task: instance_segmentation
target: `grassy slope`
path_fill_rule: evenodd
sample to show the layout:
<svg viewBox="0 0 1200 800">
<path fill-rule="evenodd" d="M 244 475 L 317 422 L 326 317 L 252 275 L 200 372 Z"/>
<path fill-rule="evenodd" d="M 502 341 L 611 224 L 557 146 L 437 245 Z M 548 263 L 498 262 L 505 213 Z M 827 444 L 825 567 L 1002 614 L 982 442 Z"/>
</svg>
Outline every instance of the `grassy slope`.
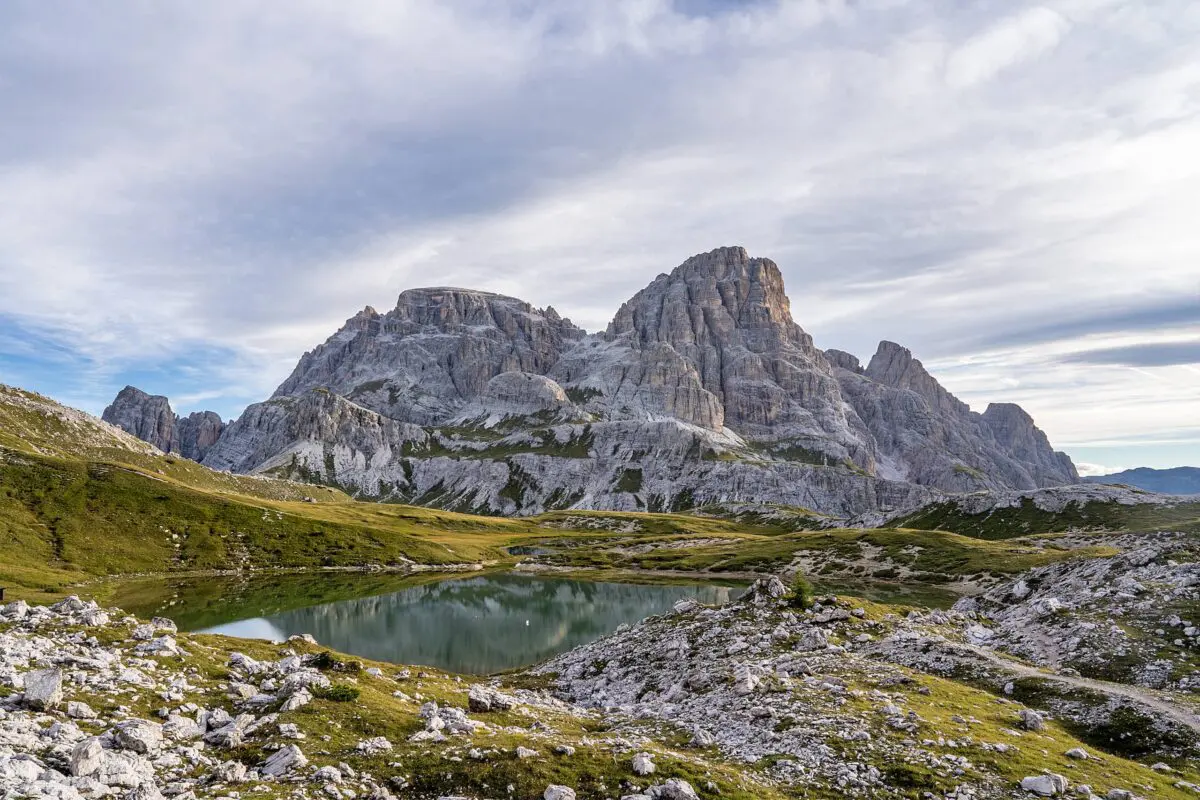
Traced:
<svg viewBox="0 0 1200 800">
<path fill-rule="evenodd" d="M 1104 555 L 1112 552 L 1099 548 L 1070 551 L 1031 546 L 1027 543 L 985 541 L 947 532 L 892 529 L 862 530 L 847 529 L 766 535 L 750 533 L 732 534 L 716 531 L 705 534 L 705 538 L 723 540 L 692 547 L 658 548 L 644 553 L 636 552 L 639 545 L 682 540 L 686 537 L 629 536 L 616 543 L 608 538 L 571 541 L 548 538 L 539 543 L 556 550 L 547 560 L 555 564 L 585 568 L 647 569 L 728 572 L 769 572 L 783 568 L 803 553 L 816 553 L 850 561 L 860 558 L 865 551 L 879 551 L 880 555 L 917 571 L 936 576 L 956 576 L 986 573 L 1005 574 L 1019 572 L 1075 555 Z"/>
<path fill-rule="evenodd" d="M 966 514 L 953 502 L 931 504 L 910 515 L 895 522 L 897 527 L 931 530 L 944 530 L 984 539 L 1005 539 L 1041 533 L 1063 532 L 1073 530 L 1137 531 L 1171 530 L 1200 532 L 1200 502 L 1182 503 L 1171 505 L 1123 505 L 1116 503 L 1091 502 L 1084 504 L 1072 504 L 1057 513 L 1039 510 L 1031 500 L 1026 499 L 1019 508 L 1004 508 L 977 515 Z"/>
<path fill-rule="evenodd" d="M 47 597 L 96 576 L 241 569 L 340 567 L 397 564 L 409 560 L 432 566 L 486 561 L 512 563 L 506 548 L 515 544 L 550 544 L 558 552 L 548 560 L 574 568 L 702 571 L 716 573 L 773 571 L 808 553 L 852 562 L 874 551 L 933 581 L 982 572 L 1011 573 L 1066 556 L 1063 551 L 1030 548 L 1027 543 L 1000 543 L 929 530 L 797 531 L 810 518 L 802 509 L 724 516 L 606 512 L 556 512 L 529 519 L 482 517 L 411 506 L 357 502 L 337 490 L 267 478 L 218 473 L 182 458 L 166 456 L 117 430 L 38 395 L 0 386 L 0 581 L 14 596 Z M 1073 515 L 1037 515 L 1025 508 L 991 515 L 984 524 L 938 505 L 902 522 L 908 528 L 951 530 L 986 539 L 1081 525 Z M 1200 508 L 1121 508 L 1104 516 L 1109 524 L 1154 526 L 1164 520 L 1200 517 Z M 707 540 L 697 547 L 670 547 L 698 538 Z"/>
</svg>

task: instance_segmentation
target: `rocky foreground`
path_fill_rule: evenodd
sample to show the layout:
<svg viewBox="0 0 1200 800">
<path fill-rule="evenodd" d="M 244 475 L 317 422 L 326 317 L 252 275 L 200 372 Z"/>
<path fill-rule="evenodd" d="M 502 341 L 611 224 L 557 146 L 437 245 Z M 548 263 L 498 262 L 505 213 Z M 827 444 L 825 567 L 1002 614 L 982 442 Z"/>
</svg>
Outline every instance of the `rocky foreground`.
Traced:
<svg viewBox="0 0 1200 800">
<path fill-rule="evenodd" d="M 177 633 L 169 620 L 142 621 L 71 597 L 49 608 L 14 602 L 0 609 L 0 797 L 80 798 L 359 797 L 636 798 L 928 797 L 933 798 L 1182 798 L 1199 796 L 1200 717 L 1196 713 L 1200 564 L 1183 559 L 1194 547 L 1182 537 L 1165 534 L 1139 540 L 1118 556 L 1042 567 L 949 611 L 910 611 L 831 597 L 801 603 L 778 578 L 760 581 L 739 601 L 716 609 L 682 601 L 671 614 L 647 619 L 523 674 L 479 684 L 443 673 L 352 661 L 299 637 L 280 644 Z M 1128 671 L 1100 674 L 1101 651 L 1121 659 Z"/>
</svg>

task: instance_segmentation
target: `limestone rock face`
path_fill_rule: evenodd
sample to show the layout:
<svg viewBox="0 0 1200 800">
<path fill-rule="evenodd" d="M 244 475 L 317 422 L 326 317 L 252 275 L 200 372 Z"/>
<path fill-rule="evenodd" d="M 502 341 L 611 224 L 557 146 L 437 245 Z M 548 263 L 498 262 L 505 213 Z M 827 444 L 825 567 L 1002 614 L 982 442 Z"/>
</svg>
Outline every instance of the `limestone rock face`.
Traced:
<svg viewBox="0 0 1200 800">
<path fill-rule="evenodd" d="M 581 419 L 588 416 L 571 401 L 562 386 L 549 377 L 526 372 L 504 372 L 491 379 L 477 398 L 463 406 L 455 421 L 459 423 L 472 423 L 495 424 L 511 418 L 536 418 L 567 422 Z"/>
<path fill-rule="evenodd" d="M 179 442 L 175 415 L 166 396 L 150 395 L 132 386 L 126 386 L 118 394 L 112 403 L 103 412 L 102 419 L 155 446 L 164 452 L 179 452 Z"/>
<path fill-rule="evenodd" d="M 186 457 L 200 462 L 219 439 L 224 430 L 225 422 L 213 411 L 204 411 L 194 412 L 186 417 L 177 417 L 176 428 L 179 441 L 179 452 Z"/>
<path fill-rule="evenodd" d="M 851 353 L 820 350 L 792 318 L 779 267 L 734 246 L 695 256 L 657 279 L 623 305 L 605 332 L 588 335 L 552 308 L 541 310 L 514 298 L 463 289 L 434 288 L 405 291 L 387 314 L 366 307 L 302 360 L 269 400 L 251 406 L 228 426 L 204 413 L 175 421 L 165 401 L 127 388 L 113 404 L 111 418 L 128 429 L 199 454 L 208 467 L 337 484 L 364 497 L 503 514 L 526 514 L 555 509 L 680 510 L 708 504 L 776 503 L 803 507 L 836 517 L 876 518 L 929 501 L 942 491 L 1025 489 L 1075 482 L 1074 467 L 1017 406 L 995 405 L 978 415 L 944 389 L 906 349 L 885 341 L 865 368 Z"/>
<path fill-rule="evenodd" d="M 585 335 L 552 309 L 538 310 L 523 301 L 491 293 L 449 288 L 407 290 L 400 295 L 396 308 L 382 315 L 367 306 L 324 343 L 303 356 L 290 377 L 276 390 L 275 397 L 297 396 L 315 388 L 325 388 L 393 419 L 425 425 L 444 423 L 467 402 L 480 396 L 492 378 L 509 371 L 546 375 L 562 353 Z"/>
<path fill-rule="evenodd" d="M 719 430 L 725 424 L 745 438 L 802 447 L 829 455 L 836 461 L 848 459 L 870 472 L 874 461 L 872 444 L 848 421 L 837 382 L 823 353 L 814 346 L 812 338 L 793 321 L 779 268 L 769 259 L 751 258 L 742 247 L 722 248 L 690 258 L 668 275 L 662 275 L 620 308 L 604 338 L 629 353 L 627 359 L 642 367 L 624 380 L 652 390 L 628 392 L 648 410 Z M 603 382 L 588 378 L 588 370 L 575 369 L 572 381 L 602 388 Z"/>
<path fill-rule="evenodd" d="M 277 397 L 251 406 L 236 420 L 230 423 L 220 440 L 207 454 L 203 463 L 211 468 L 236 472 L 268 471 L 279 463 L 281 456 L 303 451 L 316 473 L 306 473 L 307 461 L 300 463 L 301 472 L 289 475 L 300 478 L 310 474 L 333 481 L 337 476 L 324 474 L 325 451 L 340 446 L 355 452 L 355 469 L 367 469 L 367 457 L 387 460 L 400 457 L 407 443 L 424 442 L 429 438 L 422 428 L 384 417 L 325 389 L 315 389 L 296 397 Z"/>
<path fill-rule="evenodd" d="M 975 491 L 985 489 L 1024 489 L 1078 483 L 1078 475 L 1068 456 L 1054 451 L 1044 433 L 1035 427 L 1030 416 L 1013 404 L 994 404 L 981 416 L 944 389 L 905 348 L 884 341 L 865 369 L 857 368 L 857 359 L 840 352 L 830 356 L 843 396 L 873 437 L 878 449 L 881 476 L 913 482 L 951 492 Z"/>
<path fill-rule="evenodd" d="M 224 423 L 218 415 L 211 411 L 197 412 L 181 419 L 173 412 L 167 397 L 159 395 L 150 395 L 132 386 L 125 386 L 103 413 L 102 419 L 151 444 L 167 453 L 176 453 L 200 462 L 223 432 Z"/>
</svg>

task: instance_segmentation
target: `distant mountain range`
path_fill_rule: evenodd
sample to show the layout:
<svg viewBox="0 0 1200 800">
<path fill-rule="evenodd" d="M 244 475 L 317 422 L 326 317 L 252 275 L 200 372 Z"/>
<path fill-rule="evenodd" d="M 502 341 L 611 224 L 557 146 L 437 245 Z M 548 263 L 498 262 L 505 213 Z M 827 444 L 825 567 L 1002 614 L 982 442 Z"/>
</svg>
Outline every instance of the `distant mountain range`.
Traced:
<svg viewBox="0 0 1200 800">
<path fill-rule="evenodd" d="M 1086 482 L 1101 484 L 1124 484 L 1160 493 L 1181 495 L 1200 494 L 1200 468 L 1187 466 L 1167 469 L 1137 468 L 1102 476 L 1089 476 L 1081 479 Z"/>
<path fill-rule="evenodd" d="M 945 390 L 904 347 L 884 341 L 865 367 L 848 352 L 820 350 L 793 318 L 777 264 L 731 246 L 693 257 L 625 302 L 605 331 L 589 335 L 549 307 L 541 310 L 515 298 L 452 287 L 405 290 L 392 311 L 361 310 L 325 342 L 306 354 L 272 397 L 227 423 L 208 412 L 177 418 L 166 399 L 127 386 L 104 413 L 104 419 L 155 445 L 224 471 L 269 474 L 338 486 L 358 496 L 486 513 L 530 514 L 552 509 L 679 510 L 715 503 L 777 503 L 842 516 L 916 506 L 943 492 L 1040 488 L 1079 482 L 1076 469 L 1018 405 L 994 403 L 978 414 Z"/>
</svg>

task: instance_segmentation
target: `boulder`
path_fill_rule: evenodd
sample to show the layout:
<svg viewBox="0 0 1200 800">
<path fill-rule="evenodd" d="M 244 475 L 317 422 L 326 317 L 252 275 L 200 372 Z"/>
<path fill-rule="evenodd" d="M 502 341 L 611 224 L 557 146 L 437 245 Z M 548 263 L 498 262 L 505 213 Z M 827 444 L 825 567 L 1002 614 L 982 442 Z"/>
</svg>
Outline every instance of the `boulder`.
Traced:
<svg viewBox="0 0 1200 800">
<path fill-rule="evenodd" d="M 163 730 L 160 724 L 140 719 L 132 719 L 118 724 L 114 730 L 114 741 L 118 747 L 140 754 L 149 754 L 155 752 L 161 747 L 163 740 Z"/>
<path fill-rule="evenodd" d="M 31 671 L 24 676 L 24 703 L 29 707 L 35 710 L 50 710 L 55 708 L 63 701 L 62 678 L 62 671 L 58 668 Z"/>
<path fill-rule="evenodd" d="M 1050 773 L 1042 775 L 1025 777 L 1021 781 L 1020 785 L 1022 789 L 1042 797 L 1053 797 L 1062 795 L 1066 792 L 1068 785 L 1066 778 L 1057 774 Z"/>
<path fill-rule="evenodd" d="M 309 762 L 297 745 L 286 745 L 275 752 L 268 758 L 260 769 L 261 774 L 277 777 L 285 776 L 294 770 L 303 768 Z"/>
<path fill-rule="evenodd" d="M 656 766 L 653 761 L 653 757 L 651 753 L 642 752 L 634 755 L 632 762 L 632 769 L 635 774 L 641 776 L 646 776 L 652 774 L 656 771 Z"/>
</svg>

